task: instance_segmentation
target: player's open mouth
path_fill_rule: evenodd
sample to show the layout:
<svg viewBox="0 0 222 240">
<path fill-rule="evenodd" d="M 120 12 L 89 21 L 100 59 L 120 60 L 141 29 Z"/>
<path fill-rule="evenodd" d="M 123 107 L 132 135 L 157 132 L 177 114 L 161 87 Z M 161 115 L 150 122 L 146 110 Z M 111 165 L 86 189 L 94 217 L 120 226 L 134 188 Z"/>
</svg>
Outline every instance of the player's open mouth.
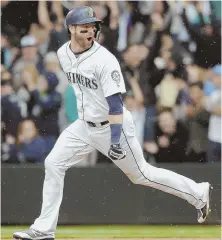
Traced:
<svg viewBox="0 0 222 240">
<path fill-rule="evenodd" d="M 94 38 L 91 37 L 88 37 L 87 40 L 90 41 Z"/>
</svg>

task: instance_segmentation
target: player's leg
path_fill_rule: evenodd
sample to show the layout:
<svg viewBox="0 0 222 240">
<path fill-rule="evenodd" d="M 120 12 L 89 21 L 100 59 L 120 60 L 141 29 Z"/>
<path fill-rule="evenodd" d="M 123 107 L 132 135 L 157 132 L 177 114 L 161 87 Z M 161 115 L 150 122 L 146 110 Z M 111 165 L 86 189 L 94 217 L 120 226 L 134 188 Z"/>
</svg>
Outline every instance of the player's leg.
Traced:
<svg viewBox="0 0 222 240">
<path fill-rule="evenodd" d="M 127 152 L 127 158 L 122 161 L 116 161 L 114 162 L 129 178 L 133 183 L 137 184 L 146 185 L 177 196 L 187 201 L 198 209 L 202 208 L 205 204 L 207 195 L 205 194 L 208 187 L 208 183 L 198 183 L 186 177 L 169 170 L 153 166 L 146 162 L 143 156 L 143 153 L 140 145 L 136 137 L 128 137 L 124 131 L 123 134 L 126 141 L 123 141 L 122 146 Z"/>
<path fill-rule="evenodd" d="M 135 128 L 130 114 L 127 112 L 124 117 L 123 128 L 123 133 L 121 137 L 121 147 L 127 151 L 127 155 L 126 159 L 115 161 L 114 162 L 129 178 L 133 183 L 138 184 L 149 186 L 174 195 L 179 197 L 187 201 L 198 209 L 200 209 L 204 207 L 208 201 L 209 195 L 209 183 L 198 183 L 188 178 L 174 172 L 164 169 L 155 167 L 147 163 L 144 158 L 142 150 L 140 145 L 135 135 Z M 97 143 L 96 148 L 100 151 L 107 156 L 108 151 L 110 142 L 110 131 L 106 128 L 102 136 L 103 141 L 96 140 L 96 137 L 92 139 Z"/>
<path fill-rule="evenodd" d="M 28 237 L 27 235 L 27 231 L 23 232 L 18 232 L 14 234 L 14 238 L 23 239 L 54 239 L 54 233 L 56 229 L 58 218 L 60 206 L 63 196 L 63 189 L 65 173 L 68 168 L 75 164 L 83 159 L 86 155 L 94 150 L 90 145 L 90 141 L 86 132 L 85 128 L 85 124 L 82 120 L 77 120 L 77 121 L 64 130 L 58 139 L 54 147 L 50 153 L 47 157 L 45 161 L 45 178 L 43 188 L 43 197 L 42 208 L 40 216 L 36 219 L 30 230 L 28 230 Z M 32 232 L 32 229 L 37 230 Z"/>
<path fill-rule="evenodd" d="M 202 183 L 198 183 L 188 178 L 174 172 L 161 168 L 155 167 L 149 164 L 145 161 L 141 147 L 136 137 L 127 136 L 127 132 L 123 131 L 124 139 L 121 145 L 127 152 L 127 159 L 120 161 L 116 161 L 114 162 L 129 178 L 133 183 L 138 184 L 149 186 L 174 195 L 183 199 L 187 201 L 195 207 L 198 211 L 198 222 L 203 223 L 208 215 L 209 209 L 209 196 L 211 188 L 210 184 L 206 182 Z"/>
</svg>

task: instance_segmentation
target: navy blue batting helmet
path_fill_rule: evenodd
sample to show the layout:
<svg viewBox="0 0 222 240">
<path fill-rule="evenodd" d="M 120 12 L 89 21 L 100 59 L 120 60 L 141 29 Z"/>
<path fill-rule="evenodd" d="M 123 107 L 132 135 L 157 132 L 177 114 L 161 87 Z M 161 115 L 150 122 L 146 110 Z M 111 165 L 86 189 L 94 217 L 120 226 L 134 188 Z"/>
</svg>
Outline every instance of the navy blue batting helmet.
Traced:
<svg viewBox="0 0 222 240">
<path fill-rule="evenodd" d="M 78 7 L 73 9 L 69 11 L 66 17 L 66 24 L 67 28 L 71 25 L 80 25 L 92 23 L 95 23 L 96 26 L 95 37 L 98 41 L 101 29 L 100 22 L 102 22 L 101 20 L 96 18 L 95 13 L 91 7 L 85 6 L 81 6 L 83 7 Z M 68 28 L 68 32 L 70 35 L 70 32 Z"/>
<path fill-rule="evenodd" d="M 69 11 L 69 12 L 66 17 L 66 24 L 67 28 L 69 25 L 79 25 L 93 23 L 98 23 L 102 21 L 98 19 L 97 19 L 95 15 L 95 13 L 91 7 L 85 6 L 80 6 L 82 7 L 77 7 Z"/>
</svg>

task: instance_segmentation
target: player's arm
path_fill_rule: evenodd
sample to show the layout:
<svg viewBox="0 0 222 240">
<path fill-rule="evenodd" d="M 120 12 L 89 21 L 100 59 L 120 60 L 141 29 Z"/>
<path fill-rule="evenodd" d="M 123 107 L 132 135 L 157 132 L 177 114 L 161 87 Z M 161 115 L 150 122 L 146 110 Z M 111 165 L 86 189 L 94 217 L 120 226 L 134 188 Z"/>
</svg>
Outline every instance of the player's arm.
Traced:
<svg viewBox="0 0 222 240">
<path fill-rule="evenodd" d="M 120 139 L 122 130 L 123 112 L 123 106 L 121 93 L 117 93 L 110 96 L 106 97 L 107 102 L 109 106 L 109 115 L 108 119 L 110 124 L 111 138 L 111 145 L 110 149 L 108 153 L 109 157 L 113 160 L 118 160 L 123 159 L 126 155 L 125 151 L 122 150 L 120 146 Z"/>
<path fill-rule="evenodd" d="M 123 106 L 121 94 L 126 93 L 125 85 L 122 73 L 120 67 L 119 63 L 116 58 L 112 54 L 108 54 L 101 64 L 99 68 L 97 73 L 100 81 L 104 96 L 106 99 L 109 107 L 108 118 L 110 125 L 110 132 L 111 136 L 110 148 L 108 152 L 108 155 L 111 160 L 118 160 L 123 159 L 126 155 L 125 151 L 121 149 L 120 142 L 120 138 L 122 130 L 123 112 Z"/>
<path fill-rule="evenodd" d="M 109 106 L 109 117 L 108 119 L 110 124 L 111 134 L 111 145 L 114 144 L 119 144 L 120 140 L 121 130 L 122 130 L 123 110 L 122 98 L 120 93 L 119 93 L 109 96 L 106 98 Z"/>
</svg>

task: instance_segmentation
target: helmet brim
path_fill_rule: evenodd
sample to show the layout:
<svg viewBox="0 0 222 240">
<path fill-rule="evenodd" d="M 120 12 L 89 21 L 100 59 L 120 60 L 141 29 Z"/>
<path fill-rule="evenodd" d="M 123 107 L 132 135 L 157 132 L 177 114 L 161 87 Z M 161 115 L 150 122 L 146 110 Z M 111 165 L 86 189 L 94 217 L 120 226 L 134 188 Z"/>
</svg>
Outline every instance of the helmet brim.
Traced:
<svg viewBox="0 0 222 240">
<path fill-rule="evenodd" d="M 102 22 L 101 20 L 95 17 L 91 18 L 85 19 L 84 20 L 77 22 L 74 24 L 71 25 L 80 25 L 93 23 L 97 23 Z"/>
</svg>

